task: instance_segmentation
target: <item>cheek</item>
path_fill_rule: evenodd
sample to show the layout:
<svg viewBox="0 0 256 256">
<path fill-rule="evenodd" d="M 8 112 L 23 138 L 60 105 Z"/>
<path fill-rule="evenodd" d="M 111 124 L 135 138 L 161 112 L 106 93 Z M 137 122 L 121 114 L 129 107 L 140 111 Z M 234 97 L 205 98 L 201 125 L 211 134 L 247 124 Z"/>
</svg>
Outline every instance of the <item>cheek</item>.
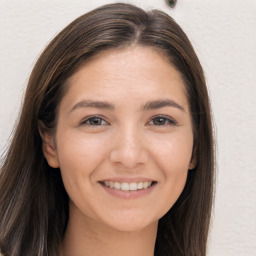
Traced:
<svg viewBox="0 0 256 256">
<path fill-rule="evenodd" d="M 183 171 L 188 171 L 192 153 L 193 145 L 193 135 L 191 131 L 184 133 L 179 133 L 167 135 L 160 138 L 156 138 L 156 140 L 151 143 L 154 149 L 154 153 L 157 159 L 158 164 L 166 175 L 171 174 L 179 173 Z"/>
<path fill-rule="evenodd" d="M 66 131 L 68 132 L 59 132 L 57 139 L 57 145 L 58 155 L 60 167 L 64 183 L 66 179 L 66 182 L 73 183 L 82 179 L 84 182 L 88 182 L 95 169 L 106 159 L 108 149 L 106 145 L 109 145 L 106 140 L 107 139 L 99 134 L 95 134 L 89 136 L 81 132 L 72 132 Z"/>
<path fill-rule="evenodd" d="M 155 152 L 154 150 L 156 164 L 161 172 L 161 176 L 162 178 L 159 184 L 163 192 L 163 200 L 161 200 L 159 207 L 164 214 L 172 207 L 179 197 L 183 190 L 186 182 L 190 161 L 192 153 L 193 141 L 193 135 L 188 132 L 188 136 L 184 136 L 184 133 L 179 136 L 168 136 L 168 138 L 162 139 L 160 144 L 158 139 L 158 144 L 155 144 Z"/>
</svg>

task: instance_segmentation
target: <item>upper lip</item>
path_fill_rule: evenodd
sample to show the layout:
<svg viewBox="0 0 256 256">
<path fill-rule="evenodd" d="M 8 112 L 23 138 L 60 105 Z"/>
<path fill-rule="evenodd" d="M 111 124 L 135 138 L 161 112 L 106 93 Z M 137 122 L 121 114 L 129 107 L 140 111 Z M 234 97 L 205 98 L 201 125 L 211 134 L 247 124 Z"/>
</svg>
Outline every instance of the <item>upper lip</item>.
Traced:
<svg viewBox="0 0 256 256">
<path fill-rule="evenodd" d="M 155 181 L 154 179 L 143 177 L 113 177 L 111 178 L 106 178 L 99 181 L 100 182 L 108 181 L 112 181 L 114 182 L 116 181 L 122 183 L 131 183 L 136 182 L 134 183 L 143 182 L 147 182 L 145 181 L 151 182 Z"/>
</svg>

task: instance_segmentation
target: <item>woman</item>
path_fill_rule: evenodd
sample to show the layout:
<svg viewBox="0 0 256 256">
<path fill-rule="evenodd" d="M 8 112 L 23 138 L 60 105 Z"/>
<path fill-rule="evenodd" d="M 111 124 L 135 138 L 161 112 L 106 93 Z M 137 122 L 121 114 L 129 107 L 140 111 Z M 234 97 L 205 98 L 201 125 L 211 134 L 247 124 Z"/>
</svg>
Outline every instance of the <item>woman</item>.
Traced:
<svg viewBox="0 0 256 256">
<path fill-rule="evenodd" d="M 20 118 L 8 152 L 3 162 L 0 179 L 0 247 L 4 255 L 118 255 L 206 255 L 206 245 L 212 205 L 214 176 L 214 157 L 212 131 L 209 101 L 202 68 L 188 39 L 180 27 L 165 13 L 155 10 L 147 12 L 128 4 L 110 4 L 94 10 L 76 19 L 55 37 L 40 56 L 30 77 Z"/>
</svg>

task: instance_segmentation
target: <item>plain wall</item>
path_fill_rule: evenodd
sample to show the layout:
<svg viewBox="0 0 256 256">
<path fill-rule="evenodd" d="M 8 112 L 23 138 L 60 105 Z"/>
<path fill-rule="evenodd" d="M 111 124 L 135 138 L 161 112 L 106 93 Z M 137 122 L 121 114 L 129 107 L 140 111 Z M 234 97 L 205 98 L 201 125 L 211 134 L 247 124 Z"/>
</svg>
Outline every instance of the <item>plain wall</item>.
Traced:
<svg viewBox="0 0 256 256">
<path fill-rule="evenodd" d="M 256 255 L 256 102 L 256 0 L 250 0 L 241 1 L 235 0 L 179 0 L 175 9 L 168 8 L 163 0 L 118 1 L 134 3 L 146 8 L 157 8 L 166 11 L 179 23 L 191 40 L 204 68 L 211 99 L 214 117 L 217 146 L 217 173 L 216 198 L 208 250 L 208 256 L 249 256 Z M 100 0 L 94 1 L 76 0 L 0 0 L 0 153 L 3 153 L 6 146 L 20 108 L 21 101 L 29 75 L 37 57 L 54 35 L 75 18 L 91 9 L 103 4 L 110 3 L 115 1 Z"/>
</svg>

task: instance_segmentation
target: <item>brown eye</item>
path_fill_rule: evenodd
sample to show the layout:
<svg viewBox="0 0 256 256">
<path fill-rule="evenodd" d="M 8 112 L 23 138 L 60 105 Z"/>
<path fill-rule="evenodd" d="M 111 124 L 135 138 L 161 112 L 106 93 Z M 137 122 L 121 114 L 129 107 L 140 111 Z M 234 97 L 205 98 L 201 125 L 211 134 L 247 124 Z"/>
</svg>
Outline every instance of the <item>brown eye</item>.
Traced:
<svg viewBox="0 0 256 256">
<path fill-rule="evenodd" d="M 103 119 L 99 117 L 91 117 L 85 120 L 80 124 L 84 125 L 95 126 L 107 125 L 110 124 Z"/>
<path fill-rule="evenodd" d="M 172 118 L 168 117 L 161 116 L 153 118 L 149 124 L 150 125 L 160 126 L 171 125 L 177 125 L 176 120 L 175 122 Z"/>
<path fill-rule="evenodd" d="M 167 119 L 163 118 L 157 118 L 153 119 L 153 124 L 156 125 L 164 125 L 169 121 Z"/>
<path fill-rule="evenodd" d="M 98 118 L 91 118 L 88 120 L 90 125 L 101 125 L 102 123 L 102 119 Z"/>
</svg>

